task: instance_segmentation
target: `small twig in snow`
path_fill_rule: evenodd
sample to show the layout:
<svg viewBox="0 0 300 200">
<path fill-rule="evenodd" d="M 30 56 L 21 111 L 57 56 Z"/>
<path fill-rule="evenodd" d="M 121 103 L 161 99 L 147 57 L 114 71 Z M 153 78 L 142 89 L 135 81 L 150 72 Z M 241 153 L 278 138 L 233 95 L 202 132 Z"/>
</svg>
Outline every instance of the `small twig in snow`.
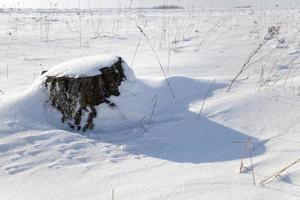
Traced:
<svg viewBox="0 0 300 200">
<path fill-rule="evenodd" d="M 252 59 L 267 42 L 269 40 L 264 39 L 258 46 L 248 57 L 244 63 L 242 67 L 238 73 L 231 82 L 228 88 L 227 92 L 228 92 L 232 89 L 231 88 L 238 78 L 240 76 Z"/>
<path fill-rule="evenodd" d="M 253 151 L 254 145 L 250 138 L 249 138 L 245 141 L 241 142 L 237 142 L 235 143 L 240 143 L 244 144 L 244 150 L 245 150 L 241 156 L 240 166 L 239 171 L 239 173 L 242 173 L 242 171 L 244 168 L 248 170 L 249 171 L 251 171 L 252 175 L 253 183 L 254 187 L 256 185 L 256 181 L 255 177 L 253 161 L 253 157 L 252 153 Z M 244 156 L 244 152 L 245 154 L 247 149 L 249 149 L 249 154 L 251 166 L 251 169 L 250 169 L 246 167 L 244 167 L 244 161 L 243 163 Z"/>
<path fill-rule="evenodd" d="M 140 31 L 147 41 L 155 56 L 160 66 L 162 72 L 168 85 L 168 86 L 173 97 L 174 99 L 175 97 L 175 95 L 172 88 L 167 76 L 162 65 L 160 60 L 159 59 L 157 54 L 149 39 L 141 27 L 137 26 L 137 27 Z"/>
<path fill-rule="evenodd" d="M 155 111 L 158 101 L 158 95 L 154 95 L 156 96 L 151 100 L 155 102 L 154 103 L 151 114 L 149 121 L 150 124 L 151 122 Z"/>
<path fill-rule="evenodd" d="M 263 185 L 270 180 L 278 176 L 283 172 L 287 170 L 289 168 L 298 163 L 300 163 L 300 159 L 297 160 L 289 165 L 276 172 L 267 178 L 260 182 L 262 183 L 259 184 Z"/>
<path fill-rule="evenodd" d="M 250 147 L 249 152 L 251 165 L 251 169 L 253 181 L 254 187 L 256 185 L 255 174 L 254 173 L 253 158 L 252 156 L 253 144 L 249 138 L 248 140 L 251 146 Z"/>
<path fill-rule="evenodd" d="M 248 57 L 244 63 L 242 67 L 238 73 L 231 82 L 228 88 L 227 92 L 229 92 L 239 76 L 243 73 L 252 59 L 260 50 L 263 46 L 277 34 L 279 34 L 279 31 L 280 27 L 277 27 L 273 26 L 269 28 L 268 27 L 268 32 L 266 36 L 265 36 L 263 40 L 251 53 Z"/>
<path fill-rule="evenodd" d="M 199 121 L 201 116 L 201 115 L 204 108 L 204 105 L 209 94 L 215 83 L 216 79 L 214 79 L 214 80 L 210 86 L 206 94 L 203 102 L 201 108 L 199 112 L 198 119 Z"/>
<path fill-rule="evenodd" d="M 142 39 L 142 34 L 139 39 L 138 43 L 135 50 L 133 58 L 131 64 L 131 68 L 133 66 L 136 56 L 137 53 L 141 43 Z M 147 25 L 147 21 L 146 21 L 143 28 L 145 29 Z"/>
</svg>

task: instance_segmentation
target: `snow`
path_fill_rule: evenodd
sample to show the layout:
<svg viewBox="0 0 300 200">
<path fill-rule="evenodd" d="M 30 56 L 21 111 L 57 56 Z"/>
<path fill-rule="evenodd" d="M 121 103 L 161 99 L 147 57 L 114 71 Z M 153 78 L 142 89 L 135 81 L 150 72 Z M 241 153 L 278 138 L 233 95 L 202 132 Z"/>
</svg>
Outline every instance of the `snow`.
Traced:
<svg viewBox="0 0 300 200">
<path fill-rule="evenodd" d="M 61 123 L 61 114 L 47 102 L 49 101 L 48 92 L 45 86 L 46 77 L 49 76 L 64 77 L 75 78 L 95 76 L 101 74 L 100 69 L 104 67 L 110 67 L 118 61 L 120 57 L 111 55 L 99 55 L 95 56 L 84 57 L 59 64 L 50 69 L 49 71 L 38 77 L 28 90 L 19 95 L 13 100 L 9 100 L 6 104 L 6 106 L 0 107 L 5 109 L 5 114 L 10 112 L 6 110 L 14 110 L 18 113 L 13 113 L 14 117 L 18 117 L 24 123 L 31 123 L 26 121 L 34 119 L 34 123 L 39 122 L 39 124 L 50 124 L 58 128 L 69 130 L 69 125 Z M 127 116 L 133 119 L 137 117 L 142 117 L 141 110 L 135 110 L 130 108 L 132 103 L 140 101 L 133 94 L 132 88 L 134 88 L 136 84 L 136 80 L 132 69 L 128 66 L 126 62 L 122 60 L 122 65 L 126 79 L 120 84 L 119 89 L 121 96 L 115 97 L 111 97 L 111 101 L 116 102 L 119 108 L 113 110 L 105 104 L 106 105 L 101 105 L 96 108 L 101 115 L 95 119 L 95 131 L 100 131 L 108 126 L 109 132 L 113 129 L 121 130 L 122 126 L 128 127 L 128 121 L 124 121 L 121 108 L 125 107 L 132 116 Z M 29 120 L 26 115 L 30 116 Z"/>
<path fill-rule="evenodd" d="M 119 57 L 111 55 L 100 55 L 96 56 L 92 56 L 81 58 L 76 59 L 62 63 L 51 68 L 46 74 L 46 76 L 63 77 L 75 78 L 84 77 L 90 77 L 100 75 L 101 73 L 100 69 L 104 68 L 105 67 L 110 67 L 117 62 L 118 62 Z"/>
<path fill-rule="evenodd" d="M 81 18 L 82 34 L 78 34 L 80 23 L 78 16 L 68 13 L 49 14 L 50 21 L 45 20 L 44 14 L 18 13 L 9 15 L 1 14 L 0 27 L 0 44 L 4 47 L 0 52 L 0 88 L 5 94 L 0 96 L 0 199 L 8 200 L 73 199 L 110 199 L 114 189 L 115 199 L 133 200 L 168 199 L 299 199 L 300 165 L 295 165 L 262 186 L 260 182 L 299 158 L 300 77 L 299 70 L 299 8 L 287 9 L 270 9 L 191 10 L 171 11 L 146 10 L 140 13 L 133 11 L 104 12 L 98 15 L 86 13 Z M 121 96 L 109 98 L 117 105 L 114 109 L 102 103 L 97 109 L 98 115 L 95 130 L 82 134 L 70 131 L 60 120 L 60 114 L 47 103 L 47 93 L 42 85 L 45 76 L 40 76 L 41 71 L 50 69 L 61 75 L 59 70 L 73 66 L 72 72 L 78 69 L 77 73 L 69 76 L 91 75 L 95 66 L 101 56 L 94 57 L 91 67 L 82 69 L 78 60 L 61 68 L 59 63 L 69 60 L 104 54 L 120 55 L 131 67 L 125 67 L 130 78 L 121 85 Z M 229 84 L 249 55 L 263 39 L 269 26 L 280 25 L 280 35 L 266 43 L 247 69 L 238 79 L 230 92 L 226 92 Z M 144 26 L 146 20 L 148 24 L 144 29 L 164 68 L 175 95 L 173 99 L 155 56 L 146 40 L 142 37 L 136 25 Z M 199 121 L 198 116 L 208 90 L 215 79 L 215 83 L 208 95 Z M 252 160 L 251 164 L 247 141 L 253 142 Z M 284 48 L 277 44 L 283 37 L 285 41 Z M 241 157 L 245 168 L 239 173 Z M 253 186 L 252 167 L 257 185 Z M 113 61 L 110 56 L 103 60 Z M 101 24 L 97 30 L 96 22 Z"/>
</svg>

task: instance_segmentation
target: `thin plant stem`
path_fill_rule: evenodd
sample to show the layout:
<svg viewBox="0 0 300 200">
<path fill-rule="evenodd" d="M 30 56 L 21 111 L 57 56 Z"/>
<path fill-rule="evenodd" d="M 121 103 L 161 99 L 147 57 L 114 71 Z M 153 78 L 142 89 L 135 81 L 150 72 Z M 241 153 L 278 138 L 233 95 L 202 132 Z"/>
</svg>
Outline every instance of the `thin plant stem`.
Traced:
<svg viewBox="0 0 300 200">
<path fill-rule="evenodd" d="M 205 103 L 208 96 L 216 81 L 216 79 L 214 79 L 214 80 L 211 84 L 206 94 L 203 102 L 200 110 L 198 115 L 198 119 L 199 121 L 202 114 L 202 112 L 204 108 Z"/>
<path fill-rule="evenodd" d="M 133 58 L 131 64 L 131 68 L 133 66 L 137 53 L 139 48 L 141 44 L 142 38 L 144 36 L 141 35 L 139 39 L 138 43 L 135 50 Z M 143 28 L 145 28 L 147 25 L 147 21 L 146 21 Z"/>
<path fill-rule="evenodd" d="M 137 53 L 141 43 L 142 37 L 143 36 L 141 36 L 136 47 L 133 58 L 131 64 L 131 68 L 133 66 Z"/>
<path fill-rule="evenodd" d="M 170 83 L 166 74 L 160 60 L 159 59 L 159 58 L 155 50 L 146 34 L 144 32 L 142 28 L 138 26 L 137 27 L 140 31 L 147 41 L 155 56 L 160 66 L 162 72 L 168 85 L 168 86 L 173 97 L 175 100 L 175 95 Z"/>
<path fill-rule="evenodd" d="M 244 63 L 241 69 L 231 82 L 228 88 L 227 92 L 229 92 L 231 89 L 233 85 L 238 78 L 247 68 L 247 67 L 254 56 L 258 54 L 258 53 L 261 49 L 269 40 L 273 39 L 275 35 L 279 34 L 279 31 L 280 27 L 277 27 L 273 26 L 269 28 L 268 27 L 268 32 L 265 36 L 262 42 L 260 43 L 259 44 L 254 51 L 252 51 Z"/>
<path fill-rule="evenodd" d="M 241 74 L 243 73 L 245 69 L 252 59 L 267 42 L 269 40 L 264 39 L 258 46 L 248 57 L 244 63 L 241 69 L 231 82 L 228 88 L 227 92 L 229 92 L 231 89 L 233 85 Z"/>
<path fill-rule="evenodd" d="M 289 168 L 296 164 L 300 163 L 300 159 L 299 159 L 295 161 L 289 165 L 278 171 L 274 173 L 273 174 L 262 181 L 261 182 L 260 184 L 263 185 L 270 180 L 278 176 L 283 172 L 287 170 Z"/>
<path fill-rule="evenodd" d="M 150 124 L 151 122 L 155 111 L 158 101 L 158 95 L 155 95 L 154 99 L 153 97 L 154 104 L 152 109 L 151 114 L 149 121 Z"/>
<path fill-rule="evenodd" d="M 250 159 L 251 165 L 251 169 L 253 181 L 254 187 L 256 184 L 255 175 L 254 171 L 253 160 L 252 151 L 253 145 L 251 142 L 251 148 L 249 149 Z"/>
</svg>

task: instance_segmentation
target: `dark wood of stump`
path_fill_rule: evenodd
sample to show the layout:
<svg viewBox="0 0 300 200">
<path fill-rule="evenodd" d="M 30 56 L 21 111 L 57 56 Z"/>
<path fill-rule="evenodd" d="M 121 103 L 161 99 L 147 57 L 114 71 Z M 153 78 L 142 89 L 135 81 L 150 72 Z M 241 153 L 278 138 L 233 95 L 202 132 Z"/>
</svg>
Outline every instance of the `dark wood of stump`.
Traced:
<svg viewBox="0 0 300 200">
<path fill-rule="evenodd" d="M 96 106 L 106 102 L 110 106 L 116 106 L 107 99 L 111 96 L 119 96 L 120 94 L 118 86 L 120 86 L 122 81 L 126 79 L 122 65 L 122 60 L 120 57 L 118 61 L 113 66 L 100 69 L 101 73 L 100 75 L 89 77 L 72 78 L 66 77 L 57 77 L 47 76 L 45 85 L 49 92 L 49 101 L 53 107 L 59 111 L 62 115 L 61 122 L 66 123 L 73 129 L 85 131 L 94 127 L 93 119 L 97 116 Z M 82 123 L 84 115 L 87 118 Z"/>
</svg>

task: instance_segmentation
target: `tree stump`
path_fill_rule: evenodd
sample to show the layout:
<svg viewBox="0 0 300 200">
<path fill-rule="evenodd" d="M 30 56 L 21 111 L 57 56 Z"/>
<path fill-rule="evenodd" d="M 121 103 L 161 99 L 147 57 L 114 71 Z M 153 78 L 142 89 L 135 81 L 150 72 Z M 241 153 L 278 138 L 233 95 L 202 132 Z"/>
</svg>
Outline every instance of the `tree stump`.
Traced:
<svg viewBox="0 0 300 200">
<path fill-rule="evenodd" d="M 118 61 L 111 66 L 101 67 L 98 75 L 87 77 L 69 77 L 65 76 L 61 77 L 53 76 L 49 76 L 45 72 L 46 79 L 45 86 L 48 90 L 49 98 L 49 103 L 62 114 L 61 121 L 68 124 L 70 128 L 79 131 L 86 131 L 94 127 L 93 119 L 97 117 L 97 111 L 96 106 L 105 103 L 111 106 L 116 106 L 107 99 L 111 96 L 119 96 L 120 94 L 119 87 L 124 80 L 126 80 L 123 67 L 123 61 L 121 57 L 118 57 Z"/>
</svg>

